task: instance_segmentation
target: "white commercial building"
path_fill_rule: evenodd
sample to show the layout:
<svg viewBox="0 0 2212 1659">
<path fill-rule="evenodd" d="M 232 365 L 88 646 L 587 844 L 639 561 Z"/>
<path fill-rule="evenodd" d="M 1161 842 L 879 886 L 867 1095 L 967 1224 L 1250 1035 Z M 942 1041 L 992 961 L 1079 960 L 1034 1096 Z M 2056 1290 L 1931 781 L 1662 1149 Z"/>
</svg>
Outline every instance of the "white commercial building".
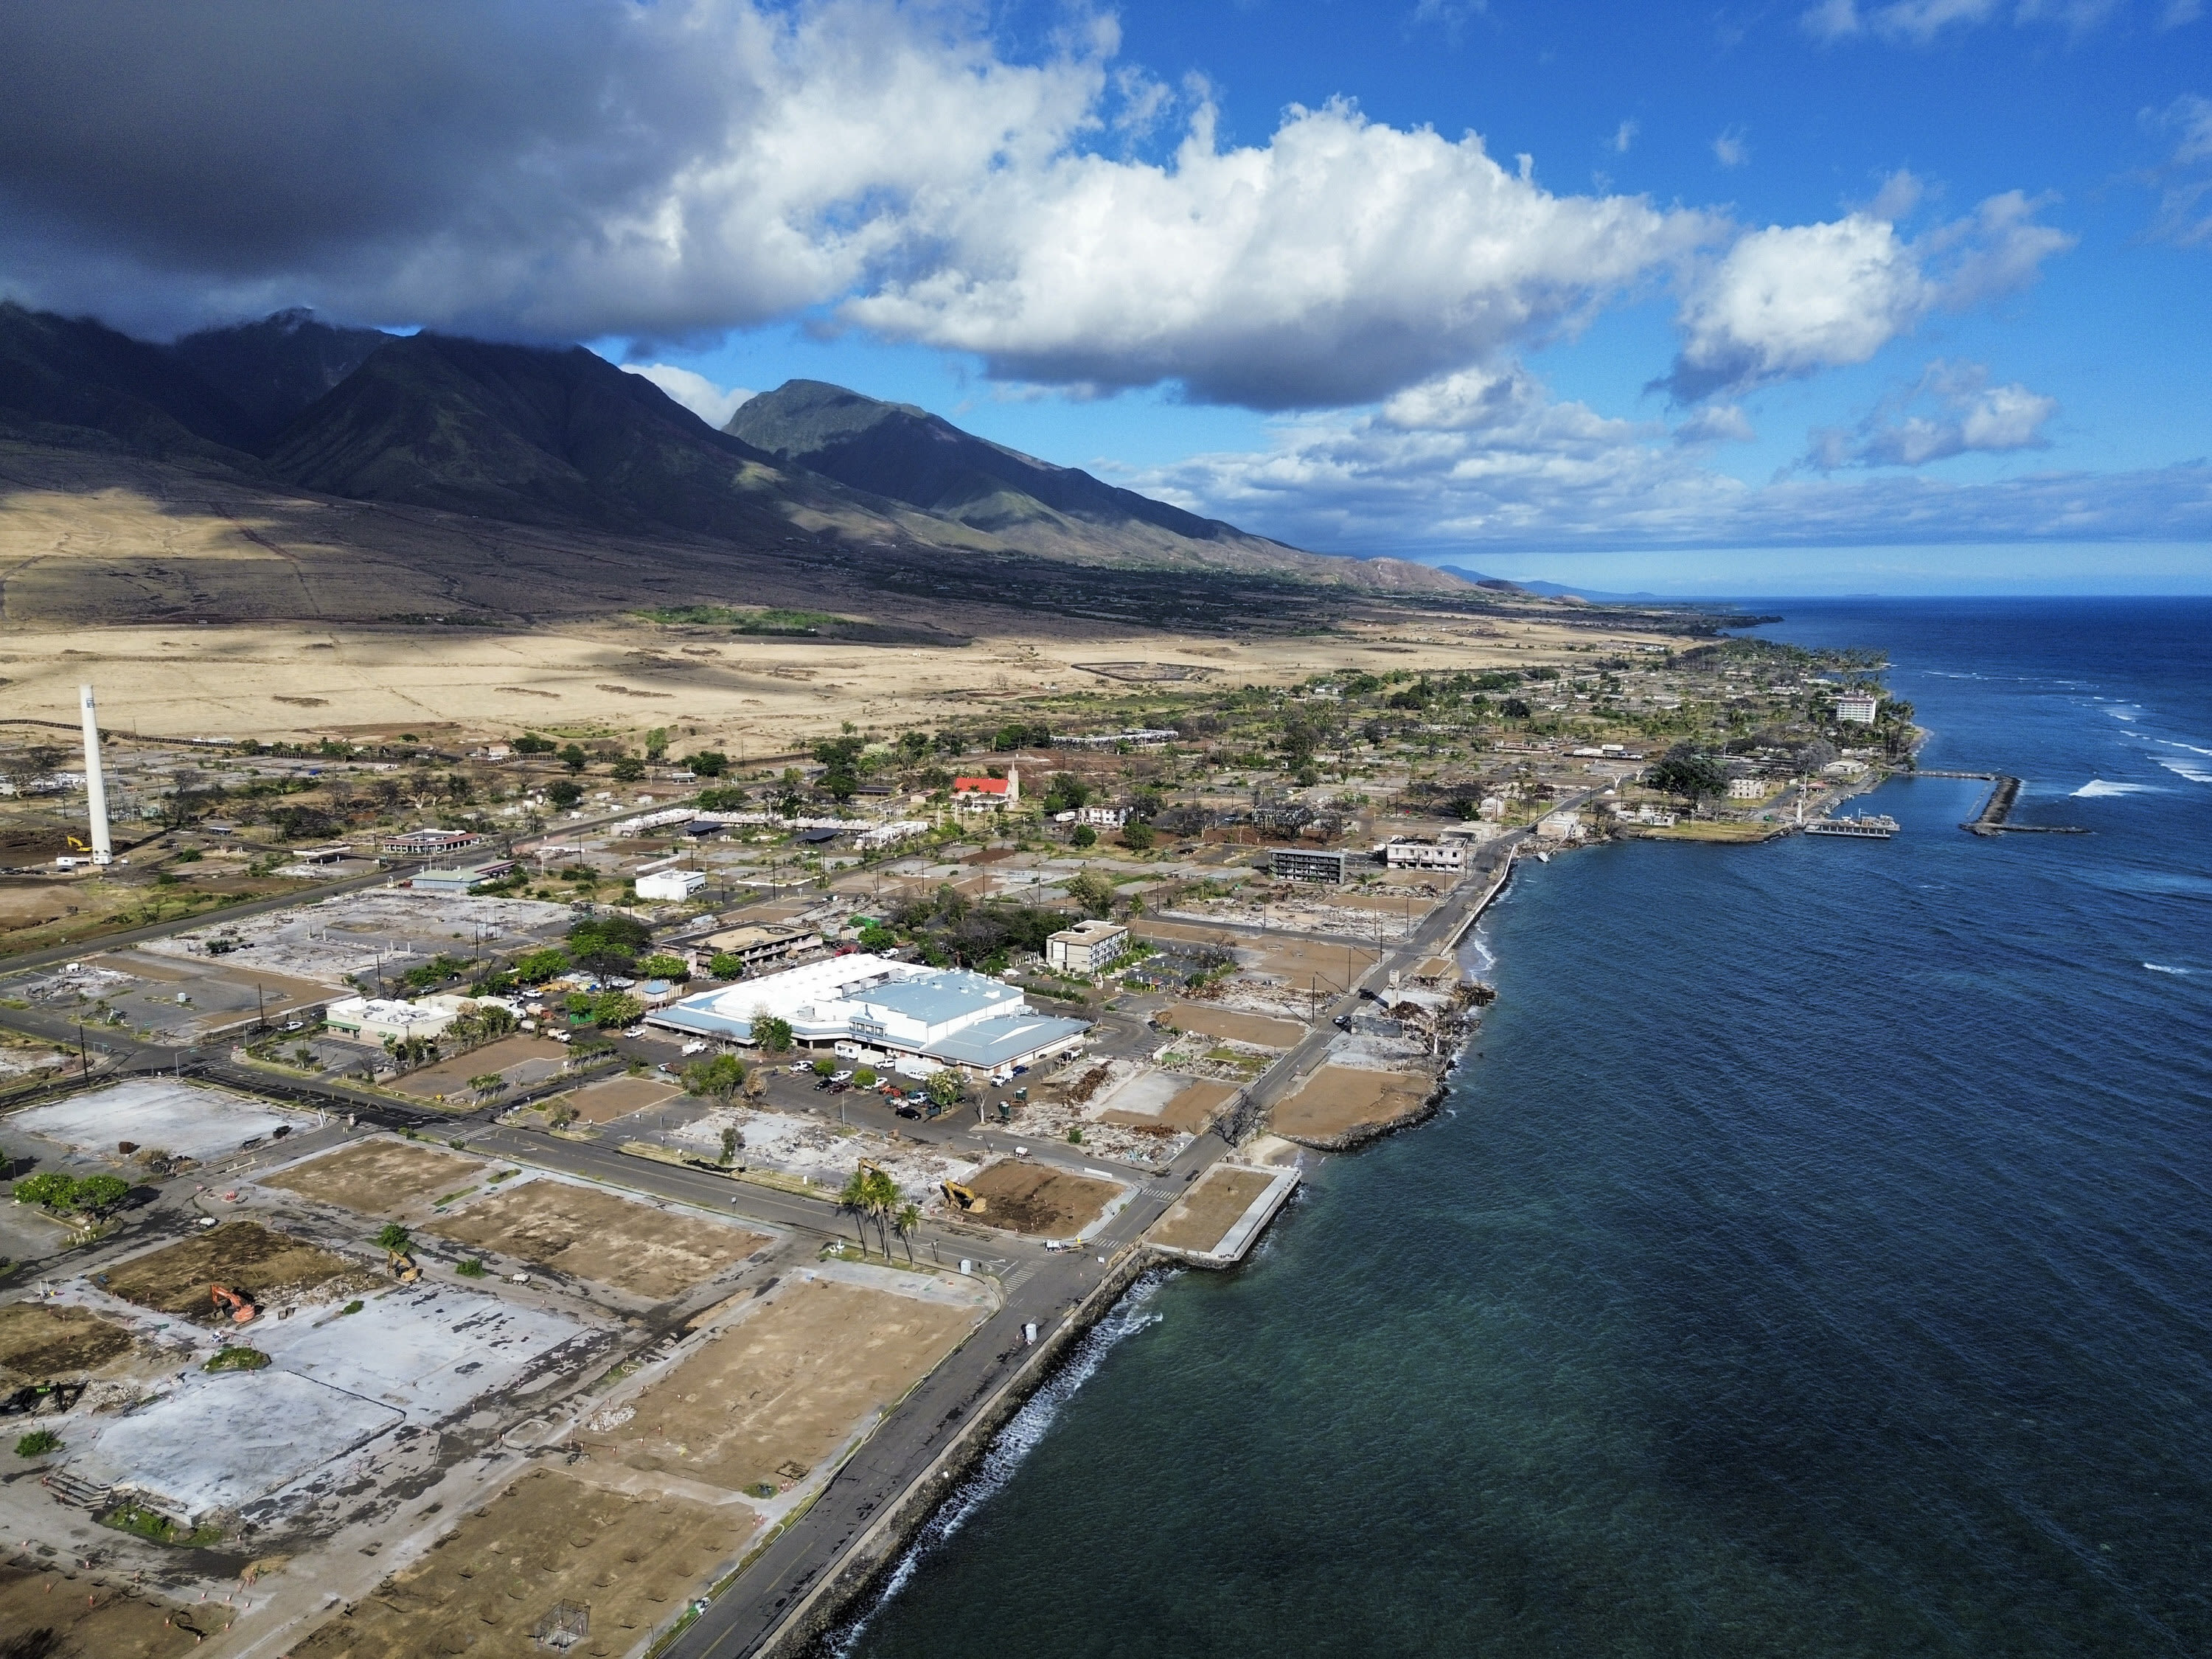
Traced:
<svg viewBox="0 0 2212 1659">
<path fill-rule="evenodd" d="M 325 1011 L 325 1023 L 330 1030 L 373 1043 L 416 1037 L 434 1038 L 444 1032 L 458 1016 L 458 1006 L 434 1007 L 399 1000 L 356 996 L 333 1001 Z"/>
<path fill-rule="evenodd" d="M 1871 691 L 1852 690 L 1839 694 L 1837 700 L 1837 718 L 1839 722 L 1874 725 L 1881 698 L 1879 694 Z"/>
<path fill-rule="evenodd" d="M 1087 975 L 1103 971 L 1128 954 L 1129 935 L 1127 927 L 1092 919 L 1048 936 L 1045 953 L 1048 964 L 1059 971 Z"/>
<path fill-rule="evenodd" d="M 673 868 L 637 876 L 635 884 L 636 895 L 641 900 L 681 901 L 702 890 L 708 881 L 705 872 L 693 869 Z"/>
<path fill-rule="evenodd" d="M 869 953 L 855 952 L 687 997 L 647 1015 L 648 1024 L 690 1035 L 750 1043 L 757 1022 L 771 1017 L 788 1023 L 796 1043 L 819 1047 L 846 1043 L 862 1055 L 915 1056 L 981 1073 L 1001 1073 L 1076 1048 L 1088 1027 L 1084 1022 L 1036 1014 L 1028 1007 L 1020 988 L 976 973 L 905 963 Z"/>
<path fill-rule="evenodd" d="M 1468 848 L 1465 841 L 1434 842 L 1409 838 L 1394 838 L 1383 848 L 1385 866 L 1395 868 L 1406 867 L 1455 872 L 1465 869 Z"/>
<path fill-rule="evenodd" d="M 1756 775 L 1745 775 L 1729 779 L 1726 798 L 1733 801 L 1754 802 L 1764 799 L 1768 793 L 1768 787 L 1765 780 Z"/>
</svg>

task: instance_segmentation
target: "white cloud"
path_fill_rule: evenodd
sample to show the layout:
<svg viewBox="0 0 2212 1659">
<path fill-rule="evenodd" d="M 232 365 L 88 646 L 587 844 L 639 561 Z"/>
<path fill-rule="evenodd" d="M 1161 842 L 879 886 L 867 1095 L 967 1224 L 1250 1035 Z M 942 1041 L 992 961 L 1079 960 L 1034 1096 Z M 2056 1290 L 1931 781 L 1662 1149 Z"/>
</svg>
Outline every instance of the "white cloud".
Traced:
<svg viewBox="0 0 2212 1659">
<path fill-rule="evenodd" d="M 673 399 L 718 430 L 726 425 L 738 409 L 757 393 L 744 388 L 722 388 L 696 372 L 670 364 L 623 364 L 625 370 L 649 380 Z"/>
<path fill-rule="evenodd" d="M 1617 154 L 1627 154 L 1640 131 L 1640 124 L 1632 118 L 1620 122 L 1610 143 L 1610 148 Z"/>
<path fill-rule="evenodd" d="M 1892 222 L 1862 210 L 1826 223 L 1765 228 L 1742 236 L 1689 287 L 1680 313 L 1686 341 L 1667 384 L 1679 401 L 1690 402 L 1717 391 L 1808 375 L 1822 368 L 1862 362 L 1938 307 L 1961 308 L 2013 290 L 2032 280 L 2044 258 L 2072 245 L 2073 238 L 2033 221 L 2038 204 L 2014 191 L 1984 202 L 1972 215 L 1908 241 Z"/>
<path fill-rule="evenodd" d="M 2160 239 L 2184 245 L 2212 246 L 2212 211 L 2207 211 L 2206 199 L 2212 191 L 2212 100 L 2191 93 L 2179 96 L 2163 109 L 2142 112 L 2142 125 L 2153 133 L 2174 135 L 2174 148 L 2166 163 L 2150 176 L 2162 181 L 2160 204 L 2151 233 Z"/>
<path fill-rule="evenodd" d="M 1067 152 L 1034 169 L 1000 169 L 943 208 L 941 253 L 933 270 L 847 302 L 840 314 L 882 335 L 979 354 L 995 376 L 1111 387 L 1179 379 L 1195 398 L 1273 408 L 1352 404 L 1575 325 L 1599 304 L 1716 236 L 1722 224 L 1703 213 L 1656 209 L 1642 198 L 1556 196 L 1534 182 L 1526 158 L 1511 172 L 1490 157 L 1479 137 L 1390 128 L 1340 102 L 1314 110 L 1294 107 L 1266 145 L 1219 149 L 1204 110 L 1170 161 L 1155 166 Z"/>
<path fill-rule="evenodd" d="M 2019 27 L 2048 23 L 2080 35 L 2105 24 L 2122 6 L 2122 0 L 1894 0 L 1863 9 L 1856 0 L 1822 0 L 1800 15 L 1800 25 L 1818 39 L 1831 42 L 1869 34 L 1894 44 L 1926 46 L 1946 34 L 2008 20 Z M 2165 0 L 2160 26 L 2169 27 L 2195 19 L 2200 0 Z"/>
<path fill-rule="evenodd" d="M 1939 361 L 1930 364 L 1918 382 L 1902 394 L 1887 398 L 1854 428 L 1821 428 L 1812 434 L 1808 453 L 1792 470 L 1826 473 L 1846 467 L 1917 467 L 1971 452 L 1999 453 L 2049 447 L 2042 428 L 2057 411 L 2057 401 L 2017 383 L 1992 386 L 1982 365 Z"/>
<path fill-rule="evenodd" d="M 1697 407 L 1673 429 L 1673 439 L 1677 445 L 1755 441 L 1757 434 L 1740 406 L 1733 404 L 1710 403 Z"/>
<path fill-rule="evenodd" d="M 1723 132 L 1712 141 L 1711 148 L 1717 161 L 1723 167 L 1734 168 L 1747 165 L 1750 159 L 1750 152 L 1744 131 L 1740 128 L 1731 128 Z"/>
</svg>

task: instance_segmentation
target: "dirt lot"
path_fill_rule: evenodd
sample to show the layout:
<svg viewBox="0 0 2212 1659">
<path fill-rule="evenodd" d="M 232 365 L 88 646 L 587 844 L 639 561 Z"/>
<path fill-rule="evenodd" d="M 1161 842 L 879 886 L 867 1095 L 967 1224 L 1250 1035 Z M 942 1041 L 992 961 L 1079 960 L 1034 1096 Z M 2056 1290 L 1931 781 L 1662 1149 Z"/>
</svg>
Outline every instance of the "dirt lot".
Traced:
<svg viewBox="0 0 2212 1659">
<path fill-rule="evenodd" d="M 483 1074 L 502 1073 L 532 1061 L 540 1062 L 533 1080 L 561 1067 L 568 1052 L 551 1039 L 531 1035 L 515 1035 L 409 1074 L 397 1085 L 402 1091 L 420 1099 L 457 1098 L 469 1094 L 469 1079 Z"/>
<path fill-rule="evenodd" d="M 635 1417 L 595 1432 L 588 1423 L 578 1437 L 600 1455 L 636 1469 L 675 1473 L 738 1492 L 757 1483 L 786 1484 L 801 1478 L 846 1442 L 870 1414 L 899 1399 L 943 1358 L 980 1316 L 981 1309 L 818 1279 L 791 1285 L 629 1402 Z"/>
<path fill-rule="evenodd" d="M 681 1096 L 682 1091 L 648 1077 L 624 1077 L 592 1085 L 568 1096 L 568 1100 L 584 1121 L 601 1125 Z"/>
<path fill-rule="evenodd" d="M 0 1307 L 0 1382 L 16 1386 L 80 1375 L 97 1369 L 133 1350 L 133 1340 L 128 1331 L 82 1308 L 18 1302 Z"/>
<path fill-rule="evenodd" d="M 1311 979 L 1317 976 L 1320 992 L 1326 997 L 1333 988 L 1340 994 L 1376 963 L 1376 952 L 1370 948 L 1271 938 L 1259 954 L 1258 970 L 1291 980 L 1294 992 L 1307 992 Z"/>
<path fill-rule="evenodd" d="M 263 1180 L 261 1183 L 369 1215 L 387 1215 L 413 1202 L 447 1195 L 476 1182 L 488 1166 L 478 1161 L 395 1139 L 379 1139 L 352 1145 Z"/>
<path fill-rule="evenodd" d="M 1294 1023 L 1195 1003 L 1172 1002 L 1164 1012 L 1164 1018 L 1178 1029 L 1279 1049 L 1289 1048 L 1305 1035 L 1305 1028 Z"/>
<path fill-rule="evenodd" d="M 216 1281 L 264 1302 L 279 1292 L 299 1292 L 324 1285 L 356 1270 L 343 1259 L 249 1222 L 232 1222 L 129 1261 L 111 1270 L 103 1288 L 122 1298 L 159 1311 L 191 1317 L 201 1322 L 216 1322 L 209 1286 Z"/>
<path fill-rule="evenodd" d="M 1133 1128 L 1162 1128 L 1194 1134 L 1202 1133 L 1210 1127 L 1223 1105 L 1237 1093 L 1236 1085 L 1195 1080 L 1175 1094 L 1157 1115 L 1109 1109 L 1099 1114 L 1098 1121 L 1103 1124 Z"/>
<path fill-rule="evenodd" d="M 597 1189 L 533 1178 L 472 1201 L 425 1231 L 547 1269 L 599 1282 L 657 1302 L 667 1299 L 740 1261 L 769 1241 L 762 1235 L 705 1218 L 634 1202 Z"/>
<path fill-rule="evenodd" d="M 1066 1173 L 1048 1165 L 1006 1159 L 989 1166 L 965 1184 L 989 1203 L 980 1221 L 999 1228 L 1049 1237 L 1073 1237 L 1099 1216 L 1118 1192 L 1114 1183 Z"/>
<path fill-rule="evenodd" d="M 20 1553 L 0 1568 L 0 1656 L 25 1659 L 161 1659 L 193 1651 L 203 1634 L 221 1632 L 231 1613 L 221 1606 L 180 1607 L 94 1583 L 71 1565 L 66 1571 L 49 1565 L 43 1571 L 29 1566 L 37 1558 Z"/>
<path fill-rule="evenodd" d="M 1366 1127 L 1395 1121 L 1415 1110 L 1432 1086 L 1425 1077 L 1323 1065 L 1297 1093 L 1274 1107 L 1270 1126 L 1276 1133 L 1294 1140 L 1326 1142 Z"/>
<path fill-rule="evenodd" d="M 743 1504 L 713 1507 L 670 1497 L 639 1498 L 588 1486 L 563 1474 L 540 1468 L 521 1478 L 434 1545 L 423 1559 L 386 1580 L 372 1595 L 289 1648 L 295 1659 L 410 1659 L 466 1650 L 474 1659 L 521 1659 L 549 1651 L 532 1640 L 534 1628 L 558 1601 L 588 1605 L 590 1633 L 568 1652 L 598 1658 L 626 1653 L 734 1559 L 758 1519 Z"/>
<path fill-rule="evenodd" d="M 1214 1249 L 1232 1226 L 1272 1182 L 1273 1176 L 1262 1172 L 1217 1165 L 1166 1213 L 1151 1232 L 1151 1242 L 1162 1247 L 1204 1252 Z"/>
</svg>

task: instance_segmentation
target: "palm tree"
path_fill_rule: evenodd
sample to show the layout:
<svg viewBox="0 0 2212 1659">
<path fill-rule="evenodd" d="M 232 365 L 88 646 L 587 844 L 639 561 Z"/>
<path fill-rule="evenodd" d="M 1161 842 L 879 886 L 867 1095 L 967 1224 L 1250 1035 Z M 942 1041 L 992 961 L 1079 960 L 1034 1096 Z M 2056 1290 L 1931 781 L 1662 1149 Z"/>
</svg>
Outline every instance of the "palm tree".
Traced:
<svg viewBox="0 0 2212 1659">
<path fill-rule="evenodd" d="M 857 1168 L 838 1194 L 837 1207 L 841 1213 L 849 1213 L 854 1217 L 864 1258 L 866 1253 L 864 1224 L 873 1211 L 873 1197 L 869 1172 Z"/>
<path fill-rule="evenodd" d="M 910 1267 L 915 1265 L 911 1236 L 918 1228 L 922 1215 L 919 1206 L 911 1200 L 906 1200 L 901 1204 L 893 1218 L 893 1224 L 905 1244 L 908 1255 Z"/>
<path fill-rule="evenodd" d="M 891 1216 L 903 1199 L 903 1194 L 890 1176 L 880 1169 L 866 1171 L 866 1188 L 870 1207 L 878 1227 L 887 1261 L 890 1258 L 889 1223 Z"/>
</svg>

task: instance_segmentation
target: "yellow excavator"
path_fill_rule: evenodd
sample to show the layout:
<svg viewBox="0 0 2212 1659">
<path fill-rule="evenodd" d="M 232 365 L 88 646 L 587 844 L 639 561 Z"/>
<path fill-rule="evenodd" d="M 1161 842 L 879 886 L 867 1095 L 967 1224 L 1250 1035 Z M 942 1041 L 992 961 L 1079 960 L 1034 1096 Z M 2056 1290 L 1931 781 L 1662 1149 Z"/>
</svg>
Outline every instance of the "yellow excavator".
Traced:
<svg viewBox="0 0 2212 1659">
<path fill-rule="evenodd" d="M 408 1284 L 416 1282 L 421 1278 L 421 1270 L 410 1255 L 404 1250 L 387 1250 L 387 1268 L 399 1282 Z"/>
<path fill-rule="evenodd" d="M 981 1215 L 988 1212 L 988 1200 L 977 1194 L 970 1188 L 960 1183 L 947 1180 L 941 1183 L 942 1189 L 948 1200 L 962 1212 L 973 1215 Z"/>
</svg>

